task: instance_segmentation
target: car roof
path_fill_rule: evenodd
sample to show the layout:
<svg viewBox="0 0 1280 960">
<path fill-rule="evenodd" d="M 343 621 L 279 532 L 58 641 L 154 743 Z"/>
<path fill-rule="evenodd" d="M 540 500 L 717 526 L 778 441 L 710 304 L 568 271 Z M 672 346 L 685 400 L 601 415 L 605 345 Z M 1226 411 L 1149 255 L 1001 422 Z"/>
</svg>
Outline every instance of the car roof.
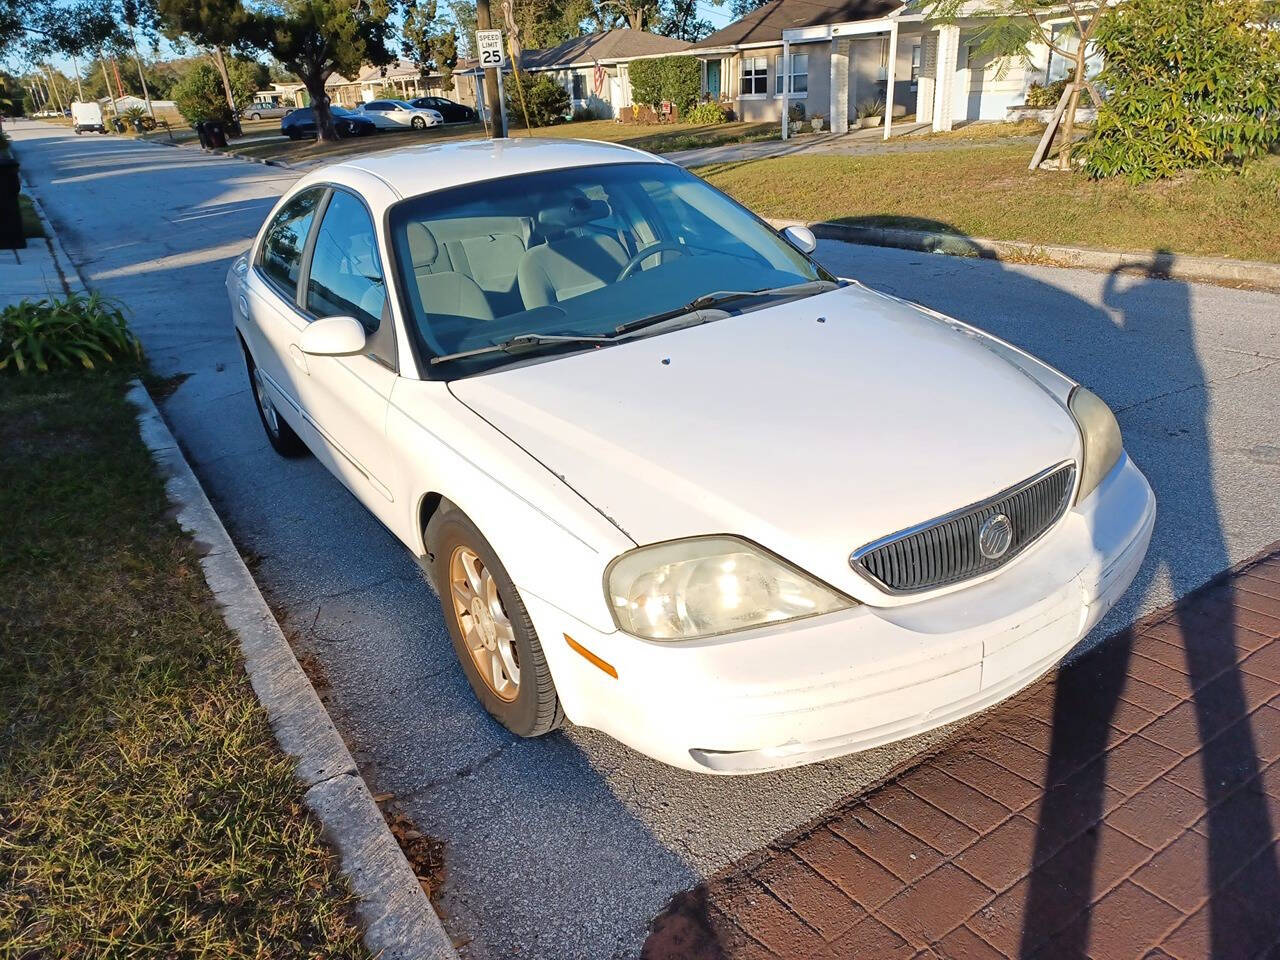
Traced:
<svg viewBox="0 0 1280 960">
<path fill-rule="evenodd" d="M 357 156 L 316 173 L 345 171 L 374 175 L 402 197 L 409 197 L 474 182 L 565 168 L 622 163 L 670 163 L 661 158 L 631 147 L 598 141 L 520 137 L 504 139 L 474 140 L 405 147 Z"/>
</svg>

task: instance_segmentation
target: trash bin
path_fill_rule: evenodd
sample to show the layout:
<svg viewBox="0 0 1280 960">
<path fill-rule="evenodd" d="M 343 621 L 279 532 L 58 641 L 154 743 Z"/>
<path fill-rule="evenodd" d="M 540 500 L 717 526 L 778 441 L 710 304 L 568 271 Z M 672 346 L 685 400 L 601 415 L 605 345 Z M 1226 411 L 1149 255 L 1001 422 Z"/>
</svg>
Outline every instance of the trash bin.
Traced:
<svg viewBox="0 0 1280 960">
<path fill-rule="evenodd" d="M 225 129 L 222 123 L 217 121 L 210 121 L 206 123 L 206 132 L 208 141 L 208 146 L 212 148 L 225 148 L 227 145 L 227 139 Z"/>
<path fill-rule="evenodd" d="M 209 147 L 205 123 L 204 121 L 197 121 L 191 125 L 196 133 L 201 147 L 205 148 Z"/>
<path fill-rule="evenodd" d="M 144 126 L 142 118 L 132 117 L 129 122 L 135 132 L 139 134 L 144 133 Z"/>
<path fill-rule="evenodd" d="M 23 234 L 21 213 L 18 201 L 20 185 L 18 173 L 19 165 L 18 160 L 6 155 L 0 155 L 0 248 L 9 249 L 21 248 L 26 246 Z"/>
<path fill-rule="evenodd" d="M 111 123 L 114 130 L 118 133 L 124 133 L 126 128 L 123 120 L 118 116 L 112 118 Z"/>
</svg>

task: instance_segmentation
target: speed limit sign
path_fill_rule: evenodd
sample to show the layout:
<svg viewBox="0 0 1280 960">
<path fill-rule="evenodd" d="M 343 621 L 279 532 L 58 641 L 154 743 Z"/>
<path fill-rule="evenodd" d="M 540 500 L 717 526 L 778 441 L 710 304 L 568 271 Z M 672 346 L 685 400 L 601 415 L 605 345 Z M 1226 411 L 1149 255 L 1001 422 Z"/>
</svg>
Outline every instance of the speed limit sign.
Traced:
<svg viewBox="0 0 1280 960">
<path fill-rule="evenodd" d="M 506 61 L 502 40 L 501 30 L 483 30 L 476 33 L 477 48 L 479 55 L 480 66 L 484 68 L 500 68 L 504 66 Z"/>
</svg>

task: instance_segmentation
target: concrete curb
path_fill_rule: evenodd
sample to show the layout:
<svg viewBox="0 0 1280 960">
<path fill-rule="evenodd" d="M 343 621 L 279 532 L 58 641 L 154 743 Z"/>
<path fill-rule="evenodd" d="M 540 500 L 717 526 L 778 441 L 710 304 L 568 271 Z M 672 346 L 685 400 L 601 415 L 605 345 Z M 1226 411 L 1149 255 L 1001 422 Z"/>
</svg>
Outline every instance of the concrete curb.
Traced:
<svg viewBox="0 0 1280 960">
<path fill-rule="evenodd" d="M 338 852 L 342 869 L 358 899 L 357 910 L 364 927 L 363 943 L 378 960 L 457 960 L 458 954 L 387 825 L 355 763 L 221 521 L 143 383 L 135 380 L 126 398 L 138 409 L 139 432 L 165 481 L 166 494 L 177 509 L 176 520 L 200 547 L 203 574 L 228 626 L 238 636 L 247 673 L 280 747 L 297 761 L 296 775 L 304 788 L 304 801 L 320 822 L 326 838 Z M 46 229 L 54 257 L 70 289 L 76 292 L 88 290 L 35 197 L 32 202 Z"/>
<path fill-rule="evenodd" d="M 1127 269 L 1152 277 L 1280 290 L 1280 264 L 1196 256 L 1160 251 L 1128 252 L 969 237 L 961 235 L 891 228 L 867 227 L 827 222 L 810 223 L 799 220 L 768 219 L 769 223 L 778 229 L 793 225 L 807 226 L 820 238 L 860 244 L 1020 263 L 1032 263 L 1107 272 Z"/>
</svg>

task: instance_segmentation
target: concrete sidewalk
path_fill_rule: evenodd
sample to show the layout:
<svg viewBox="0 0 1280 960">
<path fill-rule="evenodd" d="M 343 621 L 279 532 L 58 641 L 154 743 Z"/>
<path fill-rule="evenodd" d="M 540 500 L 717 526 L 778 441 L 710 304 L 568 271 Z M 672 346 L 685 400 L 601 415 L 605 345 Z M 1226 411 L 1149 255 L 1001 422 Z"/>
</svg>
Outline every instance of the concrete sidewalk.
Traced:
<svg viewBox="0 0 1280 960">
<path fill-rule="evenodd" d="M 49 242 L 44 238 L 30 238 L 26 248 L 19 250 L 0 250 L 0 309 L 27 299 L 36 300 L 66 296 L 66 289 L 49 246 Z"/>
<path fill-rule="evenodd" d="M 1151 614 L 1062 672 L 988 714 L 958 742 L 902 776 L 678 897 L 656 922 L 644 952 L 645 960 L 745 960 L 749 958 L 941 958 L 1084 957 L 1105 960 L 1275 957 L 1280 951 L 1280 634 L 1280 553 L 1270 552 L 1172 606 Z"/>
</svg>

